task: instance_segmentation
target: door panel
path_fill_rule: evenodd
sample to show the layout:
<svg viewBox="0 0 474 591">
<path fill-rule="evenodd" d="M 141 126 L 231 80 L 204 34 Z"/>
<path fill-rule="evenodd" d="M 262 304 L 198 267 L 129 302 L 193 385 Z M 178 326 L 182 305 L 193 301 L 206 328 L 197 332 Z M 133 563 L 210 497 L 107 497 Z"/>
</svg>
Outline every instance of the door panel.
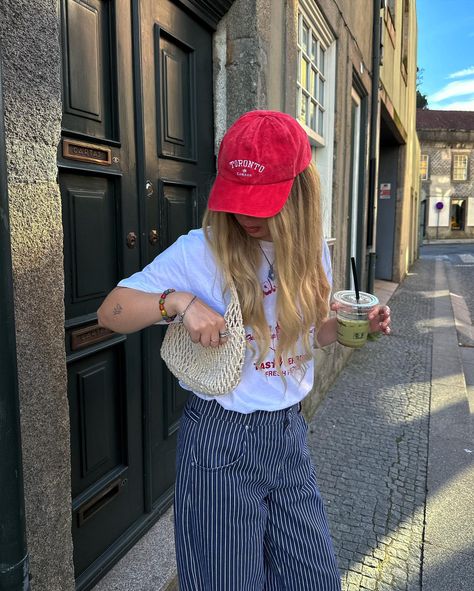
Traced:
<svg viewBox="0 0 474 591">
<path fill-rule="evenodd" d="M 115 35 L 115 3 L 111 1 L 95 0 L 62 0 L 63 69 L 63 83 L 64 87 L 63 102 L 64 107 L 63 120 L 63 128 L 83 133 L 95 138 L 117 139 L 117 129 L 118 117 L 116 100 L 117 90 L 116 64 L 112 63 L 116 48 Z"/>
<path fill-rule="evenodd" d="M 197 186 L 193 184 L 185 184 L 174 182 L 160 181 L 161 192 L 160 196 L 162 223 L 162 245 L 164 248 L 171 244 L 181 235 L 186 233 L 198 224 Z"/>
<path fill-rule="evenodd" d="M 179 236 L 198 226 L 215 168 L 213 124 L 212 69 L 212 33 L 173 2 L 143 2 L 141 24 L 144 114 L 145 174 L 147 179 L 152 179 L 157 190 L 148 198 L 146 206 L 146 234 L 159 227 L 159 240 L 155 246 L 147 245 L 144 262 L 151 261 L 160 251 L 168 247 Z M 156 505 L 169 496 L 175 477 L 175 454 L 177 423 L 188 395 L 162 364 L 156 361 L 165 329 L 158 326 L 147 331 L 145 345 L 149 362 L 146 395 L 149 402 L 151 426 L 150 432 L 152 488 L 152 501 Z"/>
<path fill-rule="evenodd" d="M 157 145 L 158 149 L 157 156 L 168 157 L 183 160 L 195 160 L 196 155 L 195 104 L 195 51 L 175 37 L 168 33 L 157 24 L 154 28 L 155 38 L 155 48 L 154 60 L 156 68 L 156 88 L 155 93 L 157 104 L 161 117 L 157 131 L 158 138 Z M 160 98 L 162 107 L 160 110 Z"/>
<path fill-rule="evenodd" d="M 77 174 L 65 171 L 61 176 L 63 195 L 63 216 L 66 230 L 65 251 L 65 272 L 67 280 L 66 299 L 66 316 L 70 318 L 94 312 L 107 294 L 116 284 L 120 278 L 117 251 L 117 244 L 119 240 L 119 200 L 117 183 L 115 177 Z"/>
</svg>

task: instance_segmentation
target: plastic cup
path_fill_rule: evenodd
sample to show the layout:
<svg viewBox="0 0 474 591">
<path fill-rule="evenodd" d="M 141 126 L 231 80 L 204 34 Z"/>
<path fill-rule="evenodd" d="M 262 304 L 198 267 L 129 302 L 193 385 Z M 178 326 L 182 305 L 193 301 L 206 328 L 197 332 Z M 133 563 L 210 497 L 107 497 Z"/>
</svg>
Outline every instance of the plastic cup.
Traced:
<svg viewBox="0 0 474 591">
<path fill-rule="evenodd" d="M 366 343 L 368 334 L 369 326 L 368 314 L 379 302 L 377 296 L 363 292 L 359 292 L 359 302 L 357 300 L 355 291 L 348 290 L 336 292 L 333 296 L 333 300 L 338 304 L 338 308 L 336 312 L 337 324 L 337 341 L 344 346 L 354 348 L 360 348 Z"/>
</svg>

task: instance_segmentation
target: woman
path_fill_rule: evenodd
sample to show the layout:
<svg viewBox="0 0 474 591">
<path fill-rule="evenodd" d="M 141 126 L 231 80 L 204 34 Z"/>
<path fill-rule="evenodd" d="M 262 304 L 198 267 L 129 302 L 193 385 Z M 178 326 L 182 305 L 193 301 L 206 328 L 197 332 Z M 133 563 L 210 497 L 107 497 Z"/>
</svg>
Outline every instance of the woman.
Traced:
<svg viewBox="0 0 474 591">
<path fill-rule="evenodd" d="M 193 341 L 207 347 L 220 347 L 228 338 L 223 314 L 229 302 L 229 280 L 234 282 L 239 296 L 248 344 L 241 381 L 232 392 L 214 398 L 195 391 L 190 397 L 181 422 L 178 446 L 175 503 L 175 530 L 180 591 L 254 591 L 258 590 L 335 591 L 341 588 L 329 531 L 306 442 L 306 427 L 299 404 L 313 386 L 313 347 L 322 347 L 336 341 L 336 320 L 328 317 L 332 275 L 328 250 L 322 236 L 318 177 L 311 159 L 311 149 L 305 132 L 291 116 L 275 111 L 253 111 L 242 116 L 227 132 L 220 146 L 217 177 L 212 189 L 202 228 L 183 236 L 142 271 L 125 280 L 109 294 L 98 312 L 100 324 L 118 332 L 132 332 L 155 323 L 181 320 Z M 370 314 L 371 332 L 390 332 L 389 308 L 378 307 Z"/>
</svg>

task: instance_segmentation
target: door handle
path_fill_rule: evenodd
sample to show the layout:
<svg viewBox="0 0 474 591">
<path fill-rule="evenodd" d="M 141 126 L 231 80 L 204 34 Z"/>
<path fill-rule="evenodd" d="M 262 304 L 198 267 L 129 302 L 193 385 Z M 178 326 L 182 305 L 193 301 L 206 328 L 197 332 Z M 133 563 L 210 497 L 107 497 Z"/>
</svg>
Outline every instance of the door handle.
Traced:
<svg viewBox="0 0 474 591">
<path fill-rule="evenodd" d="M 151 197 L 154 193 L 154 188 L 153 183 L 149 180 L 147 180 L 145 184 L 145 189 L 146 195 L 147 197 Z"/>
<path fill-rule="evenodd" d="M 156 229 L 152 229 L 149 233 L 149 242 L 152 246 L 156 244 L 158 241 L 158 232 Z"/>
<path fill-rule="evenodd" d="M 128 248 L 132 249 L 135 248 L 137 241 L 137 237 L 136 233 L 132 231 L 127 234 L 126 243 Z"/>
</svg>

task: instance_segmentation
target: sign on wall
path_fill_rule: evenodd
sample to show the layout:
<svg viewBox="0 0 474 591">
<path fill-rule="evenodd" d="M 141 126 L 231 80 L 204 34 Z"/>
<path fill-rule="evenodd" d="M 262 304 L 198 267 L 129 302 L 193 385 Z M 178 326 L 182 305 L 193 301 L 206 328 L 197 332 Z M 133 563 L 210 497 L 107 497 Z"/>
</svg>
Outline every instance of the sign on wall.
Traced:
<svg viewBox="0 0 474 591">
<path fill-rule="evenodd" d="M 390 199 L 391 197 L 391 183 L 381 183 L 380 186 L 379 194 L 379 198 L 382 200 Z"/>
</svg>

